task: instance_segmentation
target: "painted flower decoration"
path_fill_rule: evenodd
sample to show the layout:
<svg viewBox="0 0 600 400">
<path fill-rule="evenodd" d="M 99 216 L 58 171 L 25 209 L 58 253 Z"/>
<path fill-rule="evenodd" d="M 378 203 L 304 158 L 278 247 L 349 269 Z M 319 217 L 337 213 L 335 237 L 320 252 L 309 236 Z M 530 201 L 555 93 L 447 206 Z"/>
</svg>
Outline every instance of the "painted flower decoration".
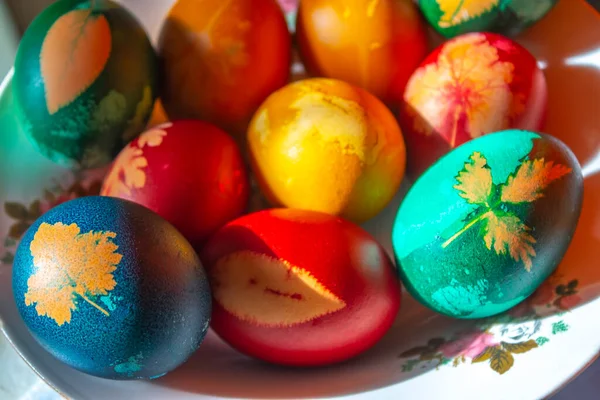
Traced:
<svg viewBox="0 0 600 400">
<path fill-rule="evenodd" d="M 37 315 L 50 317 L 60 326 L 71 321 L 72 311 L 77 310 L 77 299 L 82 299 L 107 316 L 110 314 L 92 299 L 96 296 L 105 296 L 117 286 L 113 274 L 121 260 L 122 255 L 116 252 L 118 246 L 112 241 L 117 237 L 115 232 L 96 232 L 80 233 L 80 228 L 75 224 L 66 225 L 59 222 L 55 224 L 42 223 L 38 228 L 30 245 L 30 249 L 36 269 L 27 282 L 28 289 L 24 299 L 26 306 L 36 305 Z"/>
<path fill-rule="evenodd" d="M 499 341 L 495 339 L 494 335 L 487 332 L 479 331 L 475 331 L 459 338 L 459 340 L 448 342 L 439 348 L 445 358 L 463 357 L 474 358 L 485 351 L 488 347 L 497 345 Z"/>
<path fill-rule="evenodd" d="M 520 322 L 519 320 L 512 323 L 502 324 L 496 325 L 490 328 L 490 333 L 499 338 L 499 341 L 506 343 L 521 343 L 536 337 L 541 328 L 542 324 L 540 320 L 532 319 L 532 320 Z"/>
<path fill-rule="evenodd" d="M 406 102 L 408 114 L 414 117 L 414 130 L 428 135 L 437 132 L 453 147 L 462 142 L 492 132 L 509 128 L 510 119 L 524 110 L 523 96 L 513 96 L 510 85 L 513 80 L 513 63 L 500 61 L 497 49 L 489 43 L 483 34 L 475 33 L 452 40 L 444 45 L 436 63 L 431 63 L 417 69 L 409 81 L 404 98 Z"/>
<path fill-rule="evenodd" d="M 133 142 L 126 146 L 118 156 L 106 179 L 102 189 L 101 194 L 107 196 L 112 196 L 131 195 L 133 189 L 140 189 L 144 187 L 146 182 L 146 175 L 144 168 L 148 166 L 148 162 L 143 153 L 143 147 L 156 147 L 160 145 L 167 134 L 165 130 L 172 126 L 172 123 L 167 123 L 151 129 L 145 132 L 137 138 L 137 143 Z"/>
</svg>

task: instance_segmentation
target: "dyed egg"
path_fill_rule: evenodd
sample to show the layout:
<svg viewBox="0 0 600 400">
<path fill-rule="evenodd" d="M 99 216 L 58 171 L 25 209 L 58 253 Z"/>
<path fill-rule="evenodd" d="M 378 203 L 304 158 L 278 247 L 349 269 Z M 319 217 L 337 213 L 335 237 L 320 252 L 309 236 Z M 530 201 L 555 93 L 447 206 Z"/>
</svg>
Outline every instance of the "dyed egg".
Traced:
<svg viewBox="0 0 600 400">
<path fill-rule="evenodd" d="M 557 4 L 558 0 L 467 0 L 463 1 L 449 0 L 420 0 L 419 5 L 428 22 L 442 35 L 449 38 L 462 34 L 472 32 L 494 32 L 507 35 L 516 35 L 542 18 Z"/>
<path fill-rule="evenodd" d="M 405 148 L 401 131 L 391 112 L 375 97 L 366 91 L 341 81 L 322 78 L 313 78 L 292 83 L 272 94 L 261 106 L 252 120 L 248 134 L 248 143 L 251 161 L 259 186 L 267 199 L 273 204 L 291 208 L 308 209 L 342 216 L 355 222 L 361 222 L 369 219 L 381 211 L 397 192 L 404 174 L 405 162 Z"/>
<path fill-rule="evenodd" d="M 159 49 L 164 73 L 161 97 L 166 111 L 171 119 L 201 119 L 215 124 L 243 141 L 249 120 L 254 112 L 270 93 L 284 85 L 288 81 L 291 58 L 291 39 L 283 13 L 276 0 L 178 0 L 170 11 L 161 31 Z"/>
<path fill-rule="evenodd" d="M 443 154 L 467 141 L 485 134 L 511 128 L 535 131 L 540 131 L 545 121 L 547 101 L 547 89 L 544 75 L 537 65 L 536 59 L 524 48 L 515 42 L 500 35 L 481 33 L 471 33 L 453 39 L 441 45 L 428 56 L 410 78 L 404 96 L 405 103 L 401 113 L 401 120 L 408 150 L 408 173 L 416 177 Z"/>
<path fill-rule="evenodd" d="M 195 248 L 199 248 L 209 235 L 228 222 L 238 217 L 245 211 L 249 197 L 249 181 L 241 153 L 233 139 L 222 130 L 205 122 L 188 120 L 171 122 L 157 126 L 145 132 L 132 142 L 120 153 L 104 181 L 101 194 L 130 200 L 143 205 L 156 212 L 176 227 Z"/>
<path fill-rule="evenodd" d="M 339 79 L 366 89 L 387 103 L 399 103 L 402 99 L 404 88 L 410 76 L 427 54 L 427 42 L 426 31 L 418 10 L 411 0 L 307 0 L 301 2 L 298 12 L 296 29 L 300 54 L 309 74 Z"/>
<path fill-rule="evenodd" d="M 210 239 L 202 253 L 202 259 L 207 269 L 213 292 L 213 314 L 211 326 L 218 335 L 241 352 L 272 363 L 299 366 L 312 366 L 329 364 L 348 359 L 366 350 L 376 343 L 391 326 L 399 309 L 401 292 L 393 265 L 381 246 L 363 229 L 338 217 L 314 211 L 287 209 L 271 209 L 247 215 L 230 223 L 221 229 Z"/>
<path fill-rule="evenodd" d="M 124 146 L 144 129 L 152 110 L 157 91 L 157 75 L 156 56 L 147 36 L 139 22 L 124 8 L 109 0 L 59 0 L 44 10 L 30 25 L 22 38 L 16 58 L 13 88 L 25 130 L 36 148 L 47 157 L 61 164 L 83 168 L 98 167 L 109 163 Z"/>
<path fill-rule="evenodd" d="M 25 323 L 37 341 L 50 353 L 64 363 L 88 374 L 111 379 L 142 379 L 159 377 L 179 366 L 195 351 L 204 338 L 210 322 L 211 296 L 208 280 L 197 255 L 181 234 L 167 222 L 143 206 L 122 199 L 94 196 L 71 200 L 48 211 L 31 226 L 22 238 L 14 261 L 13 274 L 13 288 L 16 305 Z"/>
<path fill-rule="evenodd" d="M 440 313 L 457 318 L 482 318 L 506 311 L 528 297 L 555 269 L 566 252 L 577 224 L 582 205 L 583 179 L 578 161 L 565 144 L 551 136 L 523 131 L 510 130 L 488 135 L 462 145 L 443 157 L 418 179 L 401 204 L 393 227 L 392 242 L 402 280 L 409 292 L 424 305 Z"/>
</svg>

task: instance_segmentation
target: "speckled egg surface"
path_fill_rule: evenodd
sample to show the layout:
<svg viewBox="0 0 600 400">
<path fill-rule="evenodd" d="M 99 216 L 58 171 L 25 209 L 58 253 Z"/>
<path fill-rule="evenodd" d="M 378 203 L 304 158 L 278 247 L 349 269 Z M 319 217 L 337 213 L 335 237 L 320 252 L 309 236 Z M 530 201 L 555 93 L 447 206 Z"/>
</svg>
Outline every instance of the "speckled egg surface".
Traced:
<svg viewBox="0 0 600 400">
<path fill-rule="evenodd" d="M 209 123 L 192 120 L 180 120 L 159 125 L 149 129 L 125 147 L 116 159 L 105 179 L 101 194 L 131 200 L 143 205 L 154 211 L 171 223 L 198 249 L 213 232 L 228 222 L 238 217 L 245 211 L 249 198 L 250 186 L 242 155 L 235 142 L 227 133 Z"/>
<path fill-rule="evenodd" d="M 412 187 L 400 206 L 393 229 L 392 242 L 402 280 L 408 290 L 419 302 L 440 313 L 456 318 L 481 318 L 505 311 L 528 297 L 555 269 L 567 250 L 577 224 L 582 204 L 583 178 L 577 159 L 564 144 L 551 136 L 523 131 L 511 130 L 491 134 L 462 145 L 435 163 Z"/>
<path fill-rule="evenodd" d="M 404 176 L 405 162 L 405 148 L 402 133 L 393 115 L 381 101 L 367 91 L 342 81 L 323 78 L 312 78 L 292 83 L 273 93 L 261 106 L 254 116 L 248 131 L 248 144 L 252 168 L 262 191 L 271 203 L 278 206 L 313 210 L 341 216 L 354 222 L 363 222 L 378 214 L 389 202 L 397 191 Z"/>
<path fill-rule="evenodd" d="M 14 260 L 13 277 L 14 296 L 19 312 L 32 334 L 42 346 L 61 361 L 72 367 L 92 375 L 113 379 L 153 378 L 164 375 L 182 363 L 198 348 L 208 330 L 211 308 L 211 294 L 207 279 L 198 257 L 184 237 L 164 220 L 146 208 L 128 201 L 106 197 L 94 196 L 72 200 L 48 211 L 31 226 L 22 239 Z"/>
<path fill-rule="evenodd" d="M 466 0 L 462 1 L 454 0 L 419 0 L 419 5 L 424 15 L 428 21 L 438 32 L 447 37 L 453 37 L 464 33 L 485 31 L 499 33 L 507 35 L 516 35 L 542 18 L 557 4 L 558 0 Z"/>
<path fill-rule="evenodd" d="M 33 21 L 22 38 L 16 58 L 13 86 L 16 100 L 21 112 L 24 129 L 38 150 L 52 160 L 64 164 L 88 168 L 101 166 L 111 161 L 121 148 L 143 130 L 151 113 L 157 93 L 157 70 L 155 53 L 142 26 L 126 9 L 109 0 L 60 0 L 49 6 Z"/>
<path fill-rule="evenodd" d="M 520 129 L 534 131 L 541 130 L 545 121 L 547 102 L 547 87 L 544 74 L 533 55 L 526 49 L 514 41 L 501 35 L 486 33 L 469 33 L 445 42 L 433 51 L 414 72 L 407 85 L 400 116 L 407 146 L 409 174 L 416 177 L 443 154 L 467 141 L 492 132 L 509 129 Z"/>
<path fill-rule="evenodd" d="M 202 259 L 208 271 L 214 298 L 212 328 L 228 343 L 248 355 L 277 364 L 300 366 L 314 366 L 330 364 L 348 359 L 361 353 L 378 342 L 391 326 L 399 309 L 401 293 L 393 264 L 382 247 L 363 229 L 338 217 L 314 211 L 287 209 L 272 209 L 246 215 L 228 224 L 214 234 L 202 252 Z"/>
</svg>

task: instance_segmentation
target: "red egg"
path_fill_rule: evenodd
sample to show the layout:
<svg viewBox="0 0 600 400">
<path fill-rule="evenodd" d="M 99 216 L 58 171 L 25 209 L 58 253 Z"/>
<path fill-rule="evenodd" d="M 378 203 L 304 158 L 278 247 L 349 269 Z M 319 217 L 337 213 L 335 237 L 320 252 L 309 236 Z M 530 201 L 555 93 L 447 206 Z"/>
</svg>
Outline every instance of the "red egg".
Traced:
<svg viewBox="0 0 600 400">
<path fill-rule="evenodd" d="M 203 244 L 209 235 L 228 222 L 240 216 L 245 210 L 249 197 L 249 181 L 240 150 L 232 138 L 222 130 L 208 123 L 191 120 L 182 120 L 157 126 L 145 132 L 125 147 L 117 157 L 104 181 L 101 195 L 117 197 L 137 202 L 152 210 L 170 222 L 197 248 Z"/>
<path fill-rule="evenodd" d="M 486 33 L 469 33 L 457 37 L 444 43 L 432 52 L 412 75 L 405 90 L 401 121 L 407 147 L 407 172 L 413 176 L 420 174 L 443 154 L 467 141 L 485 134 L 508 129 L 520 129 L 532 131 L 541 131 L 545 120 L 547 101 L 547 89 L 544 75 L 533 55 L 521 45 L 501 35 Z"/>
<path fill-rule="evenodd" d="M 215 233 L 203 249 L 202 260 L 209 274 L 213 295 L 212 329 L 226 341 L 245 354 L 273 363 L 296 366 L 313 366 L 330 364 L 348 359 L 370 348 L 382 337 L 391 326 L 400 306 L 400 285 L 392 263 L 382 247 L 362 228 L 339 217 L 314 211 L 290 209 L 270 209 L 244 216 L 228 224 Z"/>
</svg>

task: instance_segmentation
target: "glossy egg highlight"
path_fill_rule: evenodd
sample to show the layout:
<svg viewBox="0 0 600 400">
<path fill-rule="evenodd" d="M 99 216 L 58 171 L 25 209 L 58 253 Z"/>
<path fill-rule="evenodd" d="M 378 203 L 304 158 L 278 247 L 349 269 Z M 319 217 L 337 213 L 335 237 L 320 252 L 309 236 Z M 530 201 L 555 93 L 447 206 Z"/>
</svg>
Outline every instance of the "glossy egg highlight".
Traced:
<svg viewBox="0 0 600 400">
<path fill-rule="evenodd" d="M 563 257 L 572 239 L 582 207 L 583 179 L 578 161 L 567 146 L 552 136 L 525 131 L 509 130 L 484 136 L 460 146 L 439 160 L 416 181 L 401 204 L 393 227 L 392 242 L 402 281 L 409 292 L 424 305 L 440 313 L 457 318 L 483 318 L 503 312 L 523 301 L 553 272 Z"/>
<path fill-rule="evenodd" d="M 526 49 L 510 39 L 499 35 L 486 33 L 470 33 L 447 41 L 432 52 L 412 75 L 404 93 L 404 104 L 400 117 L 408 149 L 408 173 L 415 178 L 443 154 L 467 141 L 489 133 L 507 129 L 540 130 L 545 122 L 547 103 L 547 89 L 544 74 L 533 55 Z"/>
<path fill-rule="evenodd" d="M 146 131 L 133 141 L 119 154 L 104 181 L 101 194 L 130 200 L 143 205 L 156 212 L 176 227 L 196 249 L 200 248 L 209 235 L 228 222 L 240 216 L 245 210 L 249 199 L 250 187 L 242 155 L 235 142 L 226 132 L 206 122 L 191 120 L 181 120 L 158 125 Z"/>
<path fill-rule="evenodd" d="M 271 209 L 247 215 L 230 223 L 218 231 L 207 244 L 202 253 L 202 259 L 207 269 L 213 292 L 213 317 L 211 326 L 218 335 L 241 352 L 272 363 L 297 366 L 313 366 L 330 364 L 348 359 L 366 350 L 375 344 L 392 325 L 400 305 L 400 288 L 393 265 L 382 247 L 363 229 L 338 217 L 314 211 L 287 209 Z"/>
<path fill-rule="evenodd" d="M 283 13 L 276 0 L 210 0 L 206 1 L 192 0 L 178 0 L 171 9 L 163 25 L 159 42 L 159 53 L 164 73 L 161 97 L 166 111 L 171 119 L 201 119 L 215 124 L 243 142 L 248 123 L 253 113 L 270 93 L 286 84 L 289 74 L 291 55 L 291 39 Z"/>
<path fill-rule="evenodd" d="M 298 46 L 302 60 L 309 73 L 313 75 L 339 79 L 366 89 L 387 103 L 396 105 L 401 102 L 405 86 L 410 76 L 427 54 L 427 39 L 425 25 L 413 0 L 304 0 L 300 4 L 296 21 Z"/>
<path fill-rule="evenodd" d="M 468 0 L 464 1 L 448 0 L 420 0 L 418 4 L 423 14 L 430 24 L 441 34 L 448 38 L 471 32 L 491 32 L 513 36 L 518 34 L 541 19 L 557 4 L 559 0 Z"/>
<path fill-rule="evenodd" d="M 312 78 L 292 83 L 272 94 L 261 106 L 253 118 L 248 133 L 248 145 L 252 167 L 260 187 L 266 198 L 274 205 L 319 211 L 341 216 L 354 222 L 363 222 L 378 214 L 389 202 L 397 191 L 404 176 L 405 160 L 405 149 L 402 133 L 393 115 L 383 103 L 365 90 L 341 81 L 323 78 Z"/>
<path fill-rule="evenodd" d="M 96 1 L 84 0 L 59 0 L 40 13 L 27 29 L 20 43 L 16 58 L 13 88 L 23 126 L 35 147 L 48 158 L 61 164 L 83 168 L 92 168 L 107 165 L 128 142 L 142 132 L 150 116 L 157 93 L 157 62 L 154 50 L 141 24 L 123 7 L 109 0 Z"/>
<path fill-rule="evenodd" d="M 45 349 L 62 362 L 85 373 L 105 378 L 122 380 L 155 378 L 164 375 L 181 364 L 199 347 L 210 324 L 211 294 L 206 274 L 193 248 L 173 226 L 143 206 L 122 199 L 94 196 L 71 200 L 48 211 L 27 230 L 18 247 L 13 266 L 13 288 L 16 305 L 23 320 L 35 338 Z"/>
</svg>

